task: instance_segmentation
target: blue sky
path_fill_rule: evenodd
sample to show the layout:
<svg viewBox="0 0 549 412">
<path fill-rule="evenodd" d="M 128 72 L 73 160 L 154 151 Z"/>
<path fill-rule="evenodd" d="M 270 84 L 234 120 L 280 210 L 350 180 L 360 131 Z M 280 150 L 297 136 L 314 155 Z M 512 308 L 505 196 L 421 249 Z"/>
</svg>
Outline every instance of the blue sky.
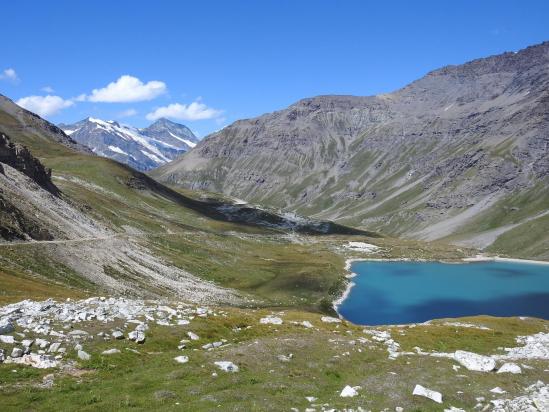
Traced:
<svg viewBox="0 0 549 412">
<path fill-rule="evenodd" d="M 37 1 L 30 2 L 2 2 L 2 41 L 0 45 L 0 92 L 40 112 L 52 122 L 73 122 L 89 116 L 116 120 L 142 127 L 163 114 L 186 125 L 203 136 L 241 118 L 247 118 L 285 107 L 301 98 L 322 94 L 368 95 L 392 91 L 436 68 L 506 51 L 517 50 L 549 39 L 549 1 L 329 1 L 321 0 L 207 1 L 193 2 L 171 1 Z"/>
</svg>

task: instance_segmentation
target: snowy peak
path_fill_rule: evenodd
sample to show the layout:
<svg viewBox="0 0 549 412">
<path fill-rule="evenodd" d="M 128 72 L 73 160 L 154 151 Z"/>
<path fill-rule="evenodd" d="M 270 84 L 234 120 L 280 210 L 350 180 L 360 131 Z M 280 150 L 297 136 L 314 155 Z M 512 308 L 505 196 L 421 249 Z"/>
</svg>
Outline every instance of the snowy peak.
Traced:
<svg viewBox="0 0 549 412">
<path fill-rule="evenodd" d="M 187 127 L 170 121 L 166 119 L 161 119 L 144 129 L 138 129 L 128 125 L 121 124 L 112 120 L 107 121 L 100 119 L 89 117 L 81 121 L 71 124 L 62 124 L 58 126 L 76 141 L 89 147 L 98 155 L 111 158 L 129 165 L 138 170 L 147 171 L 169 162 L 196 145 L 197 139 Z"/>
<path fill-rule="evenodd" d="M 193 148 L 198 143 L 198 139 L 189 128 L 183 125 L 176 123 L 164 118 L 161 118 L 146 128 L 141 130 L 142 133 L 150 137 L 158 139 L 171 144 L 177 147 L 186 147 L 186 150 Z"/>
</svg>

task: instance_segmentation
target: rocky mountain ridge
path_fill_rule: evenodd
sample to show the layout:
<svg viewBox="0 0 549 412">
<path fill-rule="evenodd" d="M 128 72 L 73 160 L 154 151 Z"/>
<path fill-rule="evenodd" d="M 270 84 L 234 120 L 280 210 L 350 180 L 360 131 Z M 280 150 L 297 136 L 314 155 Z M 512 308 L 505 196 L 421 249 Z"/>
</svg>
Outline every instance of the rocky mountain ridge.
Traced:
<svg viewBox="0 0 549 412">
<path fill-rule="evenodd" d="M 549 239 L 542 235 L 533 235 L 529 228 L 535 222 L 549 228 L 546 212 L 549 206 L 549 41 L 517 52 L 506 53 L 432 71 L 422 78 L 395 92 L 371 97 L 341 96 L 321 96 L 301 100 L 286 109 L 237 122 L 205 138 L 197 147 L 180 158 L 152 172 L 153 177 L 188 188 L 220 192 L 253 202 L 400 236 L 430 240 L 439 239 L 501 251 L 516 250 L 511 243 L 513 238 L 525 239 L 520 247 L 530 256 L 545 256 Z"/>
<path fill-rule="evenodd" d="M 113 121 L 108 121 L 90 117 L 73 124 L 60 124 L 59 127 L 74 140 L 88 147 L 98 155 L 116 160 L 129 165 L 138 170 L 145 171 L 162 165 L 176 158 L 186 151 L 195 146 L 198 140 L 191 130 L 185 126 L 170 121 L 166 119 L 159 119 L 148 127 L 143 129 L 136 128 Z"/>
</svg>

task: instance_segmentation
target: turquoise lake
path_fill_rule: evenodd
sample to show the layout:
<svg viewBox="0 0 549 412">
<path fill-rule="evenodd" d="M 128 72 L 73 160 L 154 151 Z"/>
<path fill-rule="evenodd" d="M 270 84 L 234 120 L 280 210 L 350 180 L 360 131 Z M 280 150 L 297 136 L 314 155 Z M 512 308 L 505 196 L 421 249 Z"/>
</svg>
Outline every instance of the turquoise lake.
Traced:
<svg viewBox="0 0 549 412">
<path fill-rule="evenodd" d="M 450 264 L 435 262 L 385 262 L 361 261 L 352 263 L 351 270 L 357 275 L 351 280 L 356 284 L 338 309 L 342 317 L 356 324 L 373 325 L 415 323 L 440 318 L 480 315 L 507 316 L 529 316 L 549 319 L 549 265 L 502 262 L 490 262 L 458 264 Z"/>
</svg>

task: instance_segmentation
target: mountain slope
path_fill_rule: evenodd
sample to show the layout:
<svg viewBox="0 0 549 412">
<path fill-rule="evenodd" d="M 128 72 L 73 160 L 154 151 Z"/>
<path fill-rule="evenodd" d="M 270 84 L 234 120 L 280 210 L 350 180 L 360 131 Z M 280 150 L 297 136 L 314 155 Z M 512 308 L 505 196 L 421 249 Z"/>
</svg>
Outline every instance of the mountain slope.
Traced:
<svg viewBox="0 0 549 412">
<path fill-rule="evenodd" d="M 395 235 L 428 240 L 443 239 L 523 256 L 549 258 L 549 235 L 538 233 L 529 237 L 531 226 L 549 229 L 548 217 L 544 214 L 549 208 L 549 41 L 514 53 L 507 53 L 437 70 L 396 92 L 371 97 L 323 96 L 301 100 L 286 109 L 248 120 L 241 120 L 206 138 L 194 149 L 180 158 L 152 172 L 153 176 L 163 181 L 189 188 L 216 191 L 254 202 L 283 208 L 319 218 L 326 218 Z M 511 239 L 518 236 L 523 240 L 518 246 Z"/>
<path fill-rule="evenodd" d="M 101 156 L 111 158 L 129 165 L 138 170 L 149 170 L 158 166 L 164 164 L 177 157 L 195 145 L 197 140 L 193 133 L 185 126 L 174 123 L 166 119 L 160 119 L 147 128 L 143 129 L 138 129 L 112 121 L 106 121 L 90 117 L 74 124 L 62 124 L 58 126 L 80 144 L 90 147 L 93 152 Z"/>
<path fill-rule="evenodd" d="M 79 146 L 61 130 L 28 112 L 19 112 L 15 104 L 6 99 L 6 110 L 0 107 L 0 130 L 3 143 L 0 148 L 0 264 L 0 299 L 42 297 L 31 290 L 53 290 L 64 297 L 97 293 L 141 297 L 175 297 L 191 301 L 245 303 L 251 295 L 259 305 L 298 305 L 302 307 L 329 308 L 332 295 L 342 287 L 344 258 L 334 245 L 345 244 L 349 238 L 369 241 L 373 237 L 383 242 L 378 235 L 327 222 L 316 221 L 254 208 L 195 192 L 172 190 L 124 164 L 75 149 Z M 440 250 L 454 257 L 455 250 L 444 246 Z"/>
</svg>

